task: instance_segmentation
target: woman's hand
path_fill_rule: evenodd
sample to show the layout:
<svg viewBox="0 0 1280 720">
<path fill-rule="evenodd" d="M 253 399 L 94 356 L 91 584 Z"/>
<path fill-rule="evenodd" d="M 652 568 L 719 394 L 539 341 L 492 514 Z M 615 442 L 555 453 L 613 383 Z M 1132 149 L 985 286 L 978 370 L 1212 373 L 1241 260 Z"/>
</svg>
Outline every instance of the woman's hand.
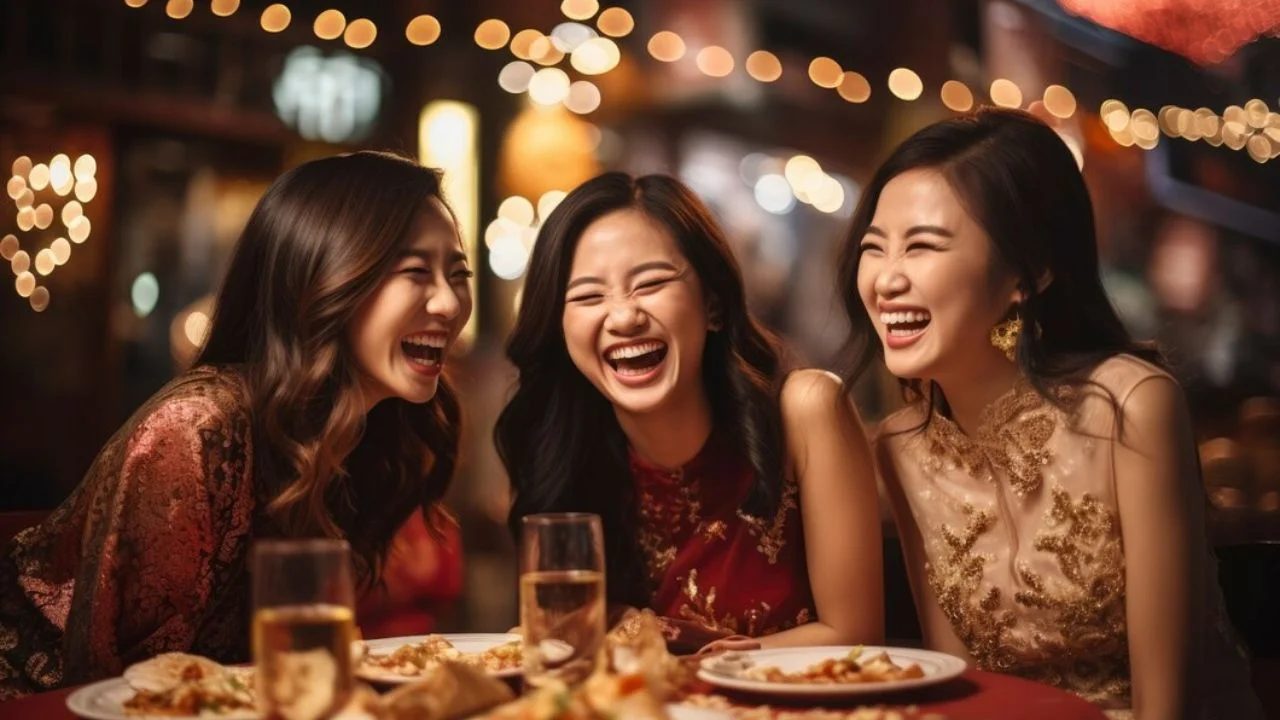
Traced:
<svg viewBox="0 0 1280 720">
<path fill-rule="evenodd" d="M 724 652 L 757 650 L 761 648 L 761 643 L 756 639 L 741 635 L 732 635 L 706 644 L 698 651 L 696 655 L 710 655 Z"/>
</svg>

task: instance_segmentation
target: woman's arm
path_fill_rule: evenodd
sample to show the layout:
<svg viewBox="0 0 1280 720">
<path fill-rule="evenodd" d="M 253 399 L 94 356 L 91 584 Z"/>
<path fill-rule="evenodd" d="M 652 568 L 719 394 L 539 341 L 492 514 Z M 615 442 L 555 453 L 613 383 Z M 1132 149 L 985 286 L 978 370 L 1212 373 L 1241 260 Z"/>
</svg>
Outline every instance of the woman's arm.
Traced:
<svg viewBox="0 0 1280 720">
<path fill-rule="evenodd" d="M 1131 669 L 1133 710 L 1140 720 L 1181 718 L 1198 705 L 1189 661 L 1199 650 L 1192 621 L 1205 613 L 1191 580 L 1201 575 L 1204 538 L 1203 521 L 1197 522 L 1202 495 L 1188 411 L 1178 384 L 1160 375 L 1139 383 L 1123 401 L 1123 429 L 1115 445 L 1115 480 L 1125 558 L 1127 627 Z"/>
<path fill-rule="evenodd" d="M 871 455 L 862 425 L 838 378 L 819 369 L 793 372 L 783 388 L 781 401 L 789 458 L 798 483 L 809 579 L 818 617 L 814 622 L 759 639 L 763 646 L 876 643 L 884 642 L 884 625 L 881 523 Z"/>
</svg>

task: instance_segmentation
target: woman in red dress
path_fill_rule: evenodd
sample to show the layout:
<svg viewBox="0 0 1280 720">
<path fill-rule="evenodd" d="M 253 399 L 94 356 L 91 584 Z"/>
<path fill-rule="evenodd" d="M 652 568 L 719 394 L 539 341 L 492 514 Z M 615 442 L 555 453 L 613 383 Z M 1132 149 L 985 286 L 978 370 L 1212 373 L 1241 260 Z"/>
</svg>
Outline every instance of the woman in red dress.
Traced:
<svg viewBox="0 0 1280 720">
<path fill-rule="evenodd" d="M 457 453 L 460 418 L 457 398 L 440 374 L 447 351 L 470 314 L 469 271 L 450 209 L 442 201 L 439 173 L 387 154 L 365 152 L 307 162 L 282 176 L 268 189 L 245 226 L 220 293 L 210 336 L 196 365 L 150 398 L 107 443 L 74 493 L 41 524 L 18 534 L 0 553 L 0 699 L 118 674 L 128 665 L 163 652 L 186 651 L 232 663 L 248 660 L 249 616 L 248 547 L 258 537 L 342 537 L 349 540 L 363 579 L 372 586 L 398 528 L 416 511 L 432 518 L 451 477 Z"/>
<path fill-rule="evenodd" d="M 747 312 L 742 277 L 721 229 L 695 195 L 670 177 L 610 173 L 589 181 L 568 195 L 544 223 L 534 248 L 521 309 L 506 352 L 519 371 L 519 387 L 498 420 L 494 438 L 515 492 L 510 518 L 513 532 L 526 514 L 557 511 L 597 512 L 604 519 L 608 598 L 614 606 L 647 607 L 666 617 L 674 645 L 687 650 L 736 635 L 760 638 L 762 644 L 875 643 L 883 637 L 880 521 L 868 446 L 856 414 L 835 377 L 813 369 L 785 373 L 778 344 Z"/>
</svg>

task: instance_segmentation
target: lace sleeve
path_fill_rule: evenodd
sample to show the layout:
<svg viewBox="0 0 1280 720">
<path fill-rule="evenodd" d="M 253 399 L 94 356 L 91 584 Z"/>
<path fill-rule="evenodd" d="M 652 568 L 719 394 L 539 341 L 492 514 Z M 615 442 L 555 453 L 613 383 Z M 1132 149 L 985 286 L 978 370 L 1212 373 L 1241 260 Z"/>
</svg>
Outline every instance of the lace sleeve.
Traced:
<svg viewBox="0 0 1280 720">
<path fill-rule="evenodd" d="M 121 446 L 122 456 L 110 471 L 118 476 L 95 484 L 81 540 L 81 561 L 75 576 L 75 590 L 66 624 L 65 655 L 68 681 L 120 673 L 126 664 L 158 653 L 189 649 L 224 585 L 228 568 L 242 566 L 251 527 L 253 496 L 250 480 L 252 435 L 246 411 L 213 392 L 166 399 L 138 421 Z"/>
</svg>

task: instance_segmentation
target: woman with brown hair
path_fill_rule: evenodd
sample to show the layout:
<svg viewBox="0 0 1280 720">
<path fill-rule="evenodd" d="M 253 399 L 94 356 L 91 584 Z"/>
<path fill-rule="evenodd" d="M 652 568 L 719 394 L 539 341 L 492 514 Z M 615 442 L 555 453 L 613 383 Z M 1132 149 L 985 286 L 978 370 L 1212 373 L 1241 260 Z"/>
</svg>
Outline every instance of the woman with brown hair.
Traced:
<svg viewBox="0 0 1280 720">
<path fill-rule="evenodd" d="M 81 485 L 44 523 L 19 534 L 0 556 L 0 699 L 116 674 L 133 662 L 167 651 L 186 651 L 229 662 L 248 659 L 248 547 L 260 537 L 342 537 L 350 543 L 363 583 L 375 582 L 395 532 L 415 512 L 424 512 L 430 524 L 444 517 L 437 506 L 452 476 L 458 447 L 460 415 L 457 399 L 441 373 L 449 348 L 471 313 L 468 266 L 451 212 L 442 198 L 439 173 L 390 154 L 363 152 L 308 162 L 283 175 L 265 192 L 245 227 L 219 296 L 210 336 L 194 368 L 172 381 L 141 407 L 100 452 Z"/>
</svg>

